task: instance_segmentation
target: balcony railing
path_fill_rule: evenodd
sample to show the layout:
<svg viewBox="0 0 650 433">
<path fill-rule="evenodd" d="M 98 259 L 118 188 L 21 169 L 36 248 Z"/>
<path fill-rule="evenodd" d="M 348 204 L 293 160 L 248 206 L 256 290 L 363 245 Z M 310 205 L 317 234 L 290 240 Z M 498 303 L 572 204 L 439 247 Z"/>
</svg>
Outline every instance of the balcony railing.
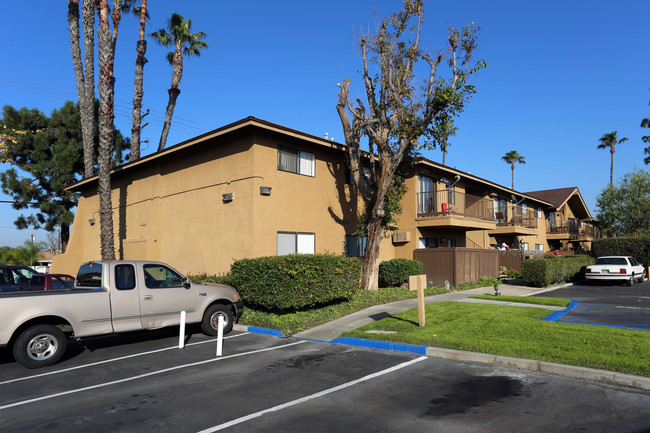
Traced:
<svg viewBox="0 0 650 433">
<path fill-rule="evenodd" d="M 510 204 L 509 205 L 498 208 L 495 213 L 495 218 L 498 227 L 515 226 L 536 229 L 538 226 L 538 220 L 537 211 L 532 209 L 528 209 L 520 205 Z"/>
<path fill-rule="evenodd" d="M 569 239 L 575 240 L 578 239 L 592 239 L 598 237 L 599 234 L 597 229 L 591 223 L 583 223 L 581 228 L 579 220 L 563 220 L 554 224 L 550 222 L 547 227 L 547 234 L 559 234 L 568 235 Z"/>
<path fill-rule="evenodd" d="M 451 215 L 476 218 L 490 221 L 494 221 L 493 201 L 488 199 L 473 195 L 460 192 L 445 190 L 434 192 L 424 192 L 418 193 L 418 217 L 434 217 Z"/>
</svg>

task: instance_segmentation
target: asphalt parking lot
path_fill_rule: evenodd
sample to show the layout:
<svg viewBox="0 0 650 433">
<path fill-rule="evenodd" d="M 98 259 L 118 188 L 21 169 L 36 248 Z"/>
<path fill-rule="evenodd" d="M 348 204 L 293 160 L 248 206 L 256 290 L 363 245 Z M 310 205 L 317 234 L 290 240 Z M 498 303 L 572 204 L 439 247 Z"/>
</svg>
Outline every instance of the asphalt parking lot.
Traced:
<svg viewBox="0 0 650 433">
<path fill-rule="evenodd" d="M 555 320 L 559 322 L 588 324 L 635 329 L 650 330 L 650 282 L 646 282 L 629 286 L 622 284 L 589 284 L 585 282 L 578 283 L 571 286 L 546 292 L 535 296 L 548 296 L 566 298 L 578 301 L 577 306 L 567 313 Z"/>
<path fill-rule="evenodd" d="M 71 347 L 62 363 L 35 371 L 23 368 L 4 354 L 0 360 L 0 429 L 4 432 L 45 431 L 52 432 L 139 432 L 143 431 L 184 432 L 218 431 L 239 432 L 398 432 L 415 431 L 486 432 L 507 431 L 540 432 L 588 431 L 633 432 L 650 431 L 650 392 L 646 392 L 535 372 L 429 358 L 418 355 L 235 331 L 224 340 L 223 357 L 216 358 L 216 340 L 199 334 L 189 335 L 186 348 L 178 350 L 177 328 L 93 339 Z"/>
</svg>

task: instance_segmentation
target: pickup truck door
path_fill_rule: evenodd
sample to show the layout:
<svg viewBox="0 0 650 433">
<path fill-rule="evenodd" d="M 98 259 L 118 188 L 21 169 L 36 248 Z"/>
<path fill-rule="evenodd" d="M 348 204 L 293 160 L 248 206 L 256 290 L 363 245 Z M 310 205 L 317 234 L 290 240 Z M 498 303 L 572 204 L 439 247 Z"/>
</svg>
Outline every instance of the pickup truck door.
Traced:
<svg viewBox="0 0 650 433">
<path fill-rule="evenodd" d="M 113 329 L 115 333 L 133 331 L 143 329 L 141 318 L 140 296 L 136 286 L 137 276 L 136 267 L 132 264 L 116 264 L 110 271 L 110 280 L 111 294 L 110 298 Z"/>
<path fill-rule="evenodd" d="M 184 310 L 189 314 L 196 310 L 198 302 L 198 296 L 195 287 L 183 287 L 183 277 L 173 269 L 160 263 L 142 265 L 141 279 L 138 283 L 140 296 L 141 319 L 144 329 L 151 329 L 180 324 L 180 312 Z"/>
</svg>

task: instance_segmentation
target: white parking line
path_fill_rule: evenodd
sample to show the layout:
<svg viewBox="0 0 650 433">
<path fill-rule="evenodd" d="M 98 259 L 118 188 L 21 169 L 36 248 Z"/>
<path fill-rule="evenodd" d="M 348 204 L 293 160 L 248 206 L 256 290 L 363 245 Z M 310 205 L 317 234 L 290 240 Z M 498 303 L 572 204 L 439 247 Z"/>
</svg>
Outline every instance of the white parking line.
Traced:
<svg viewBox="0 0 650 433">
<path fill-rule="evenodd" d="M 149 351 L 110 359 L 82 365 L 44 373 L 29 376 L 0 382 L 0 385 L 8 384 L 30 379 L 39 378 L 45 376 L 62 373 L 78 369 L 89 367 L 122 360 L 151 354 L 176 349 L 178 349 L 178 346 L 177 346 Z M 185 347 L 201 344 L 212 343 L 216 342 L 215 338 L 210 340 L 203 341 L 187 344 Z M 245 333 L 223 337 L 226 339 L 234 338 L 248 334 L 246 331 Z"/>
<path fill-rule="evenodd" d="M 265 414 L 277 411 L 338 391 L 368 380 L 384 375 L 429 358 L 424 356 L 418 358 L 366 376 L 344 384 L 289 402 L 242 417 L 236 419 L 201 431 L 198 433 L 209 433 L 221 430 L 250 420 L 261 416 Z"/>
<path fill-rule="evenodd" d="M 39 397 L 0 406 L 0 410 L 30 404 L 36 402 L 81 392 L 100 388 L 122 383 L 136 380 L 168 372 L 181 369 L 237 357 L 245 356 L 268 351 L 280 349 L 305 343 L 305 340 L 300 341 L 284 345 L 226 356 L 217 358 L 213 358 L 202 361 L 181 365 L 139 375 L 85 387 Z"/>
</svg>

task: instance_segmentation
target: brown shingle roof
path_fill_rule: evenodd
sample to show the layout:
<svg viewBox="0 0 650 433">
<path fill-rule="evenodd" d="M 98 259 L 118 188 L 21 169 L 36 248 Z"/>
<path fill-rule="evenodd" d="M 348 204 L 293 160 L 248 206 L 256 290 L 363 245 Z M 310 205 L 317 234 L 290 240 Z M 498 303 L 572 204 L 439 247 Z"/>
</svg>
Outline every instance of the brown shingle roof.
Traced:
<svg viewBox="0 0 650 433">
<path fill-rule="evenodd" d="M 525 194 L 539 199 L 553 204 L 557 208 L 561 207 L 574 193 L 578 191 L 577 187 L 570 187 L 566 188 L 543 190 L 523 193 Z"/>
</svg>

